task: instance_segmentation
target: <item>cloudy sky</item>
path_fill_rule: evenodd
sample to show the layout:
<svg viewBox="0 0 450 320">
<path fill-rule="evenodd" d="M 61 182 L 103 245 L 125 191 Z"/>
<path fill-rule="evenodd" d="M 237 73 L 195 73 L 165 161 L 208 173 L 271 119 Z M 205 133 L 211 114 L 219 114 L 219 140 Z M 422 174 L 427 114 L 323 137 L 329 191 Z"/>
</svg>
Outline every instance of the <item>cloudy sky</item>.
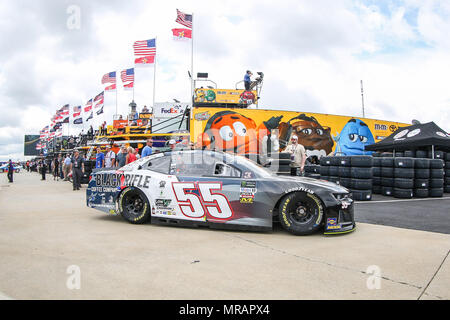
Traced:
<svg viewBox="0 0 450 320">
<path fill-rule="evenodd" d="M 423 122 L 434 121 L 445 130 L 450 131 L 450 1 L 446 0 L 289 0 L 269 1 L 263 0 L 191 1 L 113 0 L 105 1 L 69 0 L 18 0 L 0 2 L 0 160 L 23 158 L 23 140 L 25 134 L 37 134 L 49 121 L 56 109 L 68 103 L 72 106 L 81 105 L 102 91 L 101 78 L 107 72 L 133 67 L 133 41 L 157 37 L 156 101 L 188 100 L 190 87 L 187 71 L 190 67 L 190 45 L 172 40 L 171 28 L 183 27 L 175 23 L 176 9 L 194 13 L 194 72 L 206 72 L 222 88 L 233 88 L 243 77 L 245 70 L 263 71 L 266 76 L 259 107 L 361 116 L 360 80 L 364 81 L 366 117 L 411 123 L 412 118 Z M 138 69 L 136 73 L 135 99 L 139 107 L 153 104 L 153 69 Z M 118 113 L 125 113 L 133 95 L 120 89 L 116 92 Z M 106 93 L 105 119 L 110 121 L 116 109 L 116 94 Z"/>
</svg>

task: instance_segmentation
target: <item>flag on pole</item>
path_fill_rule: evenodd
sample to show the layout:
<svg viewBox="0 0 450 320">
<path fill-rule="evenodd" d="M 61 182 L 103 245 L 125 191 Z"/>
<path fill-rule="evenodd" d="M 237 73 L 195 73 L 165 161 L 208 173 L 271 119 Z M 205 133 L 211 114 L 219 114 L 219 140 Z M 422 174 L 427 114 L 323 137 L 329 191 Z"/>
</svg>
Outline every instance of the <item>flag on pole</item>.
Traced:
<svg viewBox="0 0 450 320">
<path fill-rule="evenodd" d="M 105 91 L 112 91 L 112 92 L 116 90 L 116 84 L 113 84 L 107 87 L 105 87 Z"/>
<path fill-rule="evenodd" d="M 73 118 L 79 117 L 81 114 L 81 106 L 74 106 L 73 109 Z"/>
<path fill-rule="evenodd" d="M 151 56 L 147 57 L 143 57 L 135 59 L 135 65 L 138 66 L 149 66 L 150 64 L 154 64 L 155 57 L 154 56 Z"/>
<path fill-rule="evenodd" d="M 69 122 L 69 116 L 68 116 L 64 118 L 62 122 L 64 124 L 68 124 Z"/>
<path fill-rule="evenodd" d="M 192 30 L 179 28 L 174 28 L 176 29 L 172 29 L 174 40 L 187 40 L 192 39 Z"/>
<path fill-rule="evenodd" d="M 121 71 L 121 79 L 123 83 L 131 81 L 134 81 L 134 68 L 129 68 L 131 69 L 125 69 Z"/>
<path fill-rule="evenodd" d="M 106 74 L 102 77 L 102 84 L 111 83 L 116 83 L 116 72 L 114 71 L 115 72 L 110 72 Z"/>
<path fill-rule="evenodd" d="M 61 129 L 57 130 L 57 131 L 55 136 L 58 137 L 62 137 L 63 134 L 62 129 Z"/>
<path fill-rule="evenodd" d="M 98 115 L 102 114 L 103 112 L 103 106 L 104 108 L 103 104 L 102 107 L 95 113 Z"/>
<path fill-rule="evenodd" d="M 84 112 L 88 112 L 91 111 L 92 107 L 92 100 L 94 99 L 90 99 L 86 104 L 85 109 L 84 107 Z"/>
<path fill-rule="evenodd" d="M 127 84 L 124 84 L 124 90 L 132 90 L 134 87 L 134 82 L 131 82 Z"/>
<path fill-rule="evenodd" d="M 177 9 L 177 17 L 175 21 L 176 22 L 181 24 L 187 27 L 192 29 L 192 15 L 183 13 Z"/>
<path fill-rule="evenodd" d="M 93 119 L 93 111 L 91 111 L 91 113 L 86 120 L 86 121 L 90 121 L 88 120 Z"/>
<path fill-rule="evenodd" d="M 104 91 L 101 92 L 101 93 L 97 95 L 94 99 L 95 107 L 93 108 L 99 108 L 97 107 L 103 106 L 104 102 Z"/>
<path fill-rule="evenodd" d="M 152 56 L 156 55 L 156 39 L 154 38 L 152 39 L 139 41 L 135 41 L 133 46 L 134 50 L 135 56 Z"/>
<path fill-rule="evenodd" d="M 81 117 L 77 118 L 73 120 L 73 124 L 82 124 L 83 123 L 83 119 L 84 118 Z"/>
<path fill-rule="evenodd" d="M 58 111 L 61 116 L 68 116 L 70 111 L 69 110 L 69 104 L 64 105 L 59 111 Z"/>
</svg>

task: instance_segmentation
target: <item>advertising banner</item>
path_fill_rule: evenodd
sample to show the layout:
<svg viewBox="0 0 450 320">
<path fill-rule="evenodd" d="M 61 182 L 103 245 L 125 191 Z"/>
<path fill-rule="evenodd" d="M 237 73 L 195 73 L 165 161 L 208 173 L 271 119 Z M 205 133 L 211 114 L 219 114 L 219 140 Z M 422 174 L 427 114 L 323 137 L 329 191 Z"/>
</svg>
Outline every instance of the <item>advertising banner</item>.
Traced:
<svg viewBox="0 0 450 320">
<path fill-rule="evenodd" d="M 186 109 L 190 104 L 188 103 L 162 102 L 164 103 L 155 103 L 155 105 L 153 108 L 153 112 L 154 118 L 169 118 L 177 116 L 182 115 Z"/>
<path fill-rule="evenodd" d="M 246 91 L 240 90 L 226 89 L 197 88 L 195 91 L 195 97 L 194 99 L 195 103 L 210 103 L 243 104 L 252 104 L 247 101 L 249 99 L 254 101 L 254 100 L 257 95 L 257 91 Z M 251 97 L 247 97 L 248 94 Z"/>
<path fill-rule="evenodd" d="M 24 156 L 38 156 L 40 153 L 42 148 L 37 148 L 40 143 L 40 135 L 25 135 L 24 138 Z"/>
</svg>

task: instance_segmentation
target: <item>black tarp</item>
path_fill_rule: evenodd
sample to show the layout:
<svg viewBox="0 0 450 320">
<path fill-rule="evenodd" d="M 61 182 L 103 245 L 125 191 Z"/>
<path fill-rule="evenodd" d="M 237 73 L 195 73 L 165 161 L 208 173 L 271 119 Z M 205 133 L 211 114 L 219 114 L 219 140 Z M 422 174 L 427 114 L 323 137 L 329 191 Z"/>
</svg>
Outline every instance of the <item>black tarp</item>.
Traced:
<svg viewBox="0 0 450 320">
<path fill-rule="evenodd" d="M 371 151 L 384 150 L 393 150 L 400 151 L 410 149 L 419 149 L 425 147 L 429 147 L 433 146 L 437 149 L 442 150 L 450 150 L 450 135 L 433 122 L 422 124 L 417 124 L 406 127 L 401 127 L 380 142 L 366 146 L 365 150 Z"/>
</svg>

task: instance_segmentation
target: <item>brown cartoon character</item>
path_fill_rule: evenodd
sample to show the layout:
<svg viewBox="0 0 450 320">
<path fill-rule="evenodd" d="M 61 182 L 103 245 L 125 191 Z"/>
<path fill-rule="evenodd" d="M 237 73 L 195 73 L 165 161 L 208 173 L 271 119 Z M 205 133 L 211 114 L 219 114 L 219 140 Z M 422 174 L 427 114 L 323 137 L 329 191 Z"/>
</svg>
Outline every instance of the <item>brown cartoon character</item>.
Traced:
<svg viewBox="0 0 450 320">
<path fill-rule="evenodd" d="M 280 144 L 282 148 L 286 147 L 287 143 L 292 135 L 293 134 L 298 135 L 299 143 L 304 146 L 309 155 L 308 151 L 316 150 L 323 155 L 331 153 L 334 143 L 334 142 L 330 134 L 331 129 L 328 127 L 324 127 L 313 117 L 309 117 L 304 114 L 298 116 L 293 118 L 286 123 L 281 123 L 279 127 L 280 135 Z"/>
</svg>

